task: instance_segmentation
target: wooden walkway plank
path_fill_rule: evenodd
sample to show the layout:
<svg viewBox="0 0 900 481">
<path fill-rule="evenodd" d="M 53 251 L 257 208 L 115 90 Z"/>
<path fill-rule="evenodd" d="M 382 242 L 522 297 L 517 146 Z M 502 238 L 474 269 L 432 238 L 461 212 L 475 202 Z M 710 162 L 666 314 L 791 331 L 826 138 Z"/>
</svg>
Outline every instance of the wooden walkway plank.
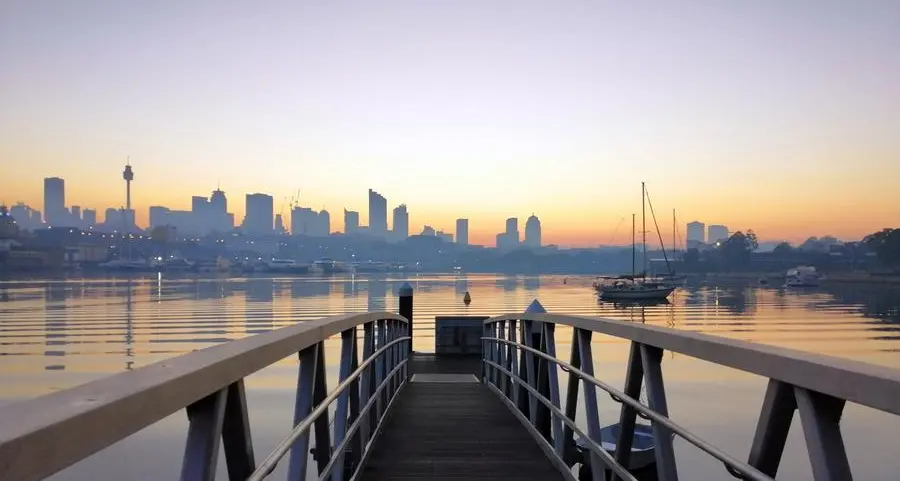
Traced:
<svg viewBox="0 0 900 481">
<path fill-rule="evenodd" d="M 425 479 L 470 480 L 515 479 L 524 481 L 535 480 L 563 480 L 563 476 L 554 466 L 537 443 L 497 396 L 473 378 L 472 382 L 412 382 L 404 388 L 363 470 L 362 479 L 370 481 Z M 461 358 L 458 362 L 446 361 L 439 370 L 433 365 L 423 368 L 423 358 L 417 357 L 413 372 L 431 371 L 450 371 L 456 374 L 472 371 L 474 365 Z"/>
</svg>

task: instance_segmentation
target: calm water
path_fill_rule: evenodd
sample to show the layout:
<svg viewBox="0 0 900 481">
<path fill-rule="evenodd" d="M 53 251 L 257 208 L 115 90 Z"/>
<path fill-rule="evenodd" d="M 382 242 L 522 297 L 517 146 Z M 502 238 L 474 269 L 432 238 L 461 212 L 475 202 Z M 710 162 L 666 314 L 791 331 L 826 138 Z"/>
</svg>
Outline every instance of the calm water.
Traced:
<svg viewBox="0 0 900 481">
<path fill-rule="evenodd" d="M 0 282 L 0 404 L 33 397 L 229 340 L 332 314 L 397 309 L 396 289 L 406 280 L 393 277 L 364 277 L 360 278 L 120 279 Z M 590 287 L 591 278 L 551 276 L 533 277 L 423 275 L 407 279 L 415 288 L 415 350 L 433 351 L 433 317 L 446 314 L 495 314 L 521 311 L 537 297 L 549 312 L 594 315 L 701 332 L 840 356 L 900 368 L 900 288 L 881 286 L 842 286 L 797 292 L 707 280 L 678 289 L 667 305 L 636 307 L 599 303 Z M 746 459 L 766 380 L 668 352 L 663 364 L 672 418 L 742 459 Z M 54 477 L 58 479 L 169 479 L 177 476 L 185 429 L 185 414 L 179 413 Z M 257 459 L 261 459 L 289 430 L 297 360 L 289 358 L 247 379 Z M 900 429 L 899 419 L 852 405 L 845 412 L 843 426 L 847 448 L 858 479 L 895 479 L 900 465 L 891 435 Z M 594 342 L 597 376 L 621 385 L 628 344 L 622 341 L 599 336 Z M 731 479 L 720 467 L 686 443 L 677 443 L 680 467 L 683 479 Z M 811 479 L 798 417 L 795 422 L 779 478 Z M 604 421 L 615 422 L 618 405 L 607 399 L 600 401 Z M 567 358 L 570 335 L 558 333 L 558 353 Z M 336 342 L 329 342 L 328 360 L 337 363 Z M 461 301 L 466 290 L 472 294 L 473 303 L 466 308 Z"/>
</svg>

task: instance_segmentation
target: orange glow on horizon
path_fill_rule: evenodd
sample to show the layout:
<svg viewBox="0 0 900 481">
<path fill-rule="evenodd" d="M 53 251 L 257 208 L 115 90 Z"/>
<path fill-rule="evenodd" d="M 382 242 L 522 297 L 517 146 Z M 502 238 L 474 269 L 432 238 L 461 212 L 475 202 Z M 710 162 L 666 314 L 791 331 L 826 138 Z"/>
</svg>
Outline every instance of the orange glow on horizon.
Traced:
<svg viewBox="0 0 900 481">
<path fill-rule="evenodd" d="M 854 205 L 847 205 L 825 196 L 786 207 L 782 197 L 760 198 L 751 203 L 742 202 L 740 198 L 722 199 L 710 206 L 687 197 L 683 203 L 691 208 L 676 210 L 679 244 L 683 246 L 687 221 L 699 220 L 709 224 L 723 223 L 732 231 L 753 229 L 763 241 L 784 240 L 797 244 L 812 236 L 832 235 L 843 240 L 857 240 L 868 234 L 893 225 L 892 219 L 900 219 L 900 205 L 883 197 L 889 196 L 889 191 L 874 190 L 854 194 Z M 543 244 L 555 244 L 564 247 L 594 247 L 600 245 L 629 245 L 631 241 L 631 211 L 637 211 L 637 239 L 641 229 L 639 193 L 635 205 L 618 200 L 600 208 L 559 203 L 533 209 L 534 213 L 541 219 Z M 524 224 L 532 209 L 507 214 L 493 212 L 467 213 L 453 214 L 454 205 L 435 205 L 430 212 L 418 210 L 415 202 L 406 201 L 410 212 L 410 235 L 419 234 L 424 224 L 455 235 L 455 222 L 458 217 L 467 217 L 470 223 L 470 243 L 494 247 L 496 234 L 504 230 L 506 217 L 518 217 L 520 237 L 524 239 Z M 151 205 L 162 205 L 175 210 L 190 210 L 190 195 L 208 195 L 215 187 L 204 189 L 171 185 L 150 195 L 139 178 L 133 185 L 134 204 L 138 224 L 143 227 L 148 223 L 148 210 Z M 120 191 L 66 179 L 66 204 L 96 209 L 101 220 L 107 207 L 117 207 L 124 204 L 124 182 Z M 367 202 L 363 192 L 354 202 L 338 203 L 330 199 L 328 203 L 300 202 L 316 209 L 326 208 L 331 214 L 333 232 L 343 231 L 343 208 L 360 211 L 361 223 L 367 223 Z M 7 190 L 3 201 L 9 204 L 21 201 L 42 211 L 42 187 L 33 188 L 39 179 L 26 189 Z M 654 205 L 663 241 L 669 249 L 672 242 L 672 210 L 667 206 L 662 209 L 654 195 Z M 235 223 L 239 226 L 244 214 L 244 193 L 237 195 L 222 185 L 228 195 L 229 211 L 235 214 Z M 285 225 L 290 226 L 289 206 L 283 199 L 289 196 L 273 194 L 276 215 L 283 209 Z M 659 244 L 657 234 L 648 208 L 647 239 L 651 247 Z M 388 198 L 388 219 L 392 225 L 391 209 L 400 202 L 392 201 L 390 190 L 381 189 Z M 316 193 L 310 193 L 304 198 L 312 198 Z"/>
</svg>

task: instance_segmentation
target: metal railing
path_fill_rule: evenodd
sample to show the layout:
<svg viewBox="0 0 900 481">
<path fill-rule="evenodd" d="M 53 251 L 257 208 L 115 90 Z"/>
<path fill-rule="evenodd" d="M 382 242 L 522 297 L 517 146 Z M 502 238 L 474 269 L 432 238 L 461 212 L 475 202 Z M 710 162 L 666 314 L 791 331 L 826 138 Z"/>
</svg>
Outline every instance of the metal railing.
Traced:
<svg viewBox="0 0 900 481">
<path fill-rule="evenodd" d="M 406 318 L 386 311 L 332 317 L 307 322 L 214 346 L 59 392 L 0 408 L 0 479 L 39 480 L 73 464 L 184 408 L 188 418 L 187 437 L 181 472 L 181 480 L 211 480 L 215 477 L 220 446 L 223 450 L 229 479 L 263 479 L 271 473 L 280 459 L 290 452 L 288 479 L 306 480 L 310 429 L 315 433 L 314 459 L 320 479 L 343 481 L 356 477 L 398 392 L 408 380 L 409 326 Z M 260 465 L 255 461 L 243 378 L 298 352 L 300 360 L 292 432 Z M 327 389 L 324 340 L 340 333 L 341 351 L 338 386 L 329 393 Z M 363 329 L 362 358 L 358 354 L 358 326 Z"/>
<path fill-rule="evenodd" d="M 575 435 L 583 437 L 594 481 L 604 480 L 603 467 L 613 472 L 612 479 L 636 480 L 628 470 L 637 416 L 650 420 L 658 480 L 670 481 L 678 480 L 673 440 L 676 435 L 723 463 L 730 475 L 743 480 L 774 480 L 782 457 L 794 412 L 798 410 L 815 480 L 849 481 L 852 476 L 839 425 L 845 402 L 852 402 L 896 415 L 900 413 L 900 370 L 854 361 L 708 335 L 606 319 L 545 314 L 510 314 L 487 319 L 484 324 L 483 351 L 483 382 L 504 400 L 557 465 L 572 466 L 578 458 Z M 739 460 L 669 419 L 661 362 L 664 349 L 769 378 L 768 384 L 747 463 Z M 618 389 L 594 377 L 591 338 L 594 332 L 631 340 L 624 389 Z M 601 446 L 597 387 L 620 403 L 619 431 L 612 455 Z M 555 326 L 571 326 L 573 333 L 570 362 L 556 358 Z M 575 423 L 579 390 L 582 385 L 587 433 Z M 569 373 L 565 406 L 560 403 L 559 370 Z M 642 382 L 646 388 L 647 405 L 639 401 Z"/>
</svg>

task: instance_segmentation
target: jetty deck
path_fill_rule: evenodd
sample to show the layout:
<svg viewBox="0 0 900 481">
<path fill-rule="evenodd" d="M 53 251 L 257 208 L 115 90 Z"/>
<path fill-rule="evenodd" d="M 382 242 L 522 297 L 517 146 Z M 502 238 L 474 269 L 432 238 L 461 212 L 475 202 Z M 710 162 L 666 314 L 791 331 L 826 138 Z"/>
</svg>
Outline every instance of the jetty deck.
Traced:
<svg viewBox="0 0 900 481">
<path fill-rule="evenodd" d="M 526 429 L 498 397 L 480 384 L 481 356 L 442 356 L 415 354 L 411 357 L 412 377 L 385 423 L 384 429 L 362 472 L 362 479 L 366 481 L 400 481 L 416 479 L 483 481 L 503 479 L 563 481 L 563 476 L 529 434 Z"/>
</svg>

